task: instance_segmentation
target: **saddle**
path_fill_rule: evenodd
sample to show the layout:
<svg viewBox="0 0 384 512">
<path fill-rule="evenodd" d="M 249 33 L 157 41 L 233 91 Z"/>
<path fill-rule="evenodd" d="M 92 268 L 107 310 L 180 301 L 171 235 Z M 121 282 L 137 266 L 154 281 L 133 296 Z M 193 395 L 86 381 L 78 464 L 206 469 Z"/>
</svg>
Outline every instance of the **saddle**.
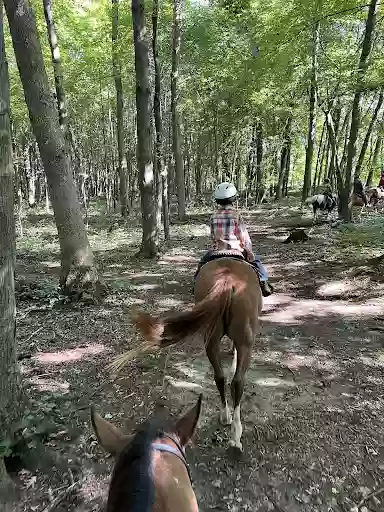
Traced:
<svg viewBox="0 0 384 512">
<path fill-rule="evenodd" d="M 207 259 L 207 263 L 214 260 L 222 258 L 226 258 L 235 259 L 239 260 L 246 261 L 244 256 L 240 251 L 234 250 L 215 250 L 217 251 L 212 251 L 209 256 L 209 259 Z"/>
</svg>

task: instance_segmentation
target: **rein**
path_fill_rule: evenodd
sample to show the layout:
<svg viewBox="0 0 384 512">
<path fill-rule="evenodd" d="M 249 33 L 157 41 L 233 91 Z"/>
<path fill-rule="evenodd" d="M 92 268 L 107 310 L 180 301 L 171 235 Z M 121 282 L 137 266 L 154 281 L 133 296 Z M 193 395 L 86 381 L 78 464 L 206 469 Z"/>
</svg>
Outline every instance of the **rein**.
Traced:
<svg viewBox="0 0 384 512">
<path fill-rule="evenodd" d="M 152 443 L 152 449 L 159 452 L 164 453 L 169 453 L 174 455 L 180 459 L 183 463 L 186 469 L 191 483 L 192 483 L 192 480 L 189 467 L 183 449 L 177 440 L 171 436 L 164 433 L 160 436 L 163 438 L 167 438 L 173 442 L 176 446 L 176 448 L 172 446 L 166 444 L 158 443 Z"/>
</svg>

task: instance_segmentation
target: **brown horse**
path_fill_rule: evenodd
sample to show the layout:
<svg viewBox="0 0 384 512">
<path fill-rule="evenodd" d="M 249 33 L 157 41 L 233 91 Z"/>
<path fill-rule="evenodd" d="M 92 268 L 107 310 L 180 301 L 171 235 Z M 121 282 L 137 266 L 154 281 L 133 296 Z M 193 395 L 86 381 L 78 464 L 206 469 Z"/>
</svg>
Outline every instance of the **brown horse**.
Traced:
<svg viewBox="0 0 384 512">
<path fill-rule="evenodd" d="M 201 269 L 195 282 L 195 305 L 191 310 L 156 318 L 143 313 L 136 314 L 135 322 L 145 339 L 166 346 L 182 340 L 186 337 L 199 333 L 203 335 L 207 355 L 214 371 L 214 377 L 222 402 L 221 421 L 225 424 L 231 424 L 231 437 L 230 444 L 242 450 L 242 427 L 240 415 L 240 404 L 244 387 L 245 375 L 250 363 L 253 343 L 255 338 L 260 331 L 259 317 L 262 307 L 262 296 L 257 275 L 250 265 L 242 261 L 226 258 L 222 258 L 206 263 Z M 233 369 L 234 374 L 231 386 L 234 414 L 232 420 L 226 397 L 226 382 L 220 356 L 220 341 L 225 334 L 233 341 L 234 349 Z"/>
<path fill-rule="evenodd" d="M 360 221 L 361 220 L 361 216 L 366 206 L 366 204 L 363 197 L 353 192 L 351 193 L 349 205 L 351 209 L 353 220 L 355 217 L 355 211 L 359 211 L 357 217 Z M 366 194 L 364 194 L 368 205 L 368 198 Z"/>
<path fill-rule="evenodd" d="M 110 485 L 106 512 L 198 512 L 198 506 L 191 482 L 188 466 L 185 455 L 185 446 L 193 435 L 200 415 L 202 395 L 196 405 L 175 423 L 171 424 L 157 418 L 148 421 L 143 424 L 135 435 L 125 435 L 117 428 L 92 410 L 91 415 L 92 425 L 101 446 L 107 451 L 117 457 Z"/>
</svg>

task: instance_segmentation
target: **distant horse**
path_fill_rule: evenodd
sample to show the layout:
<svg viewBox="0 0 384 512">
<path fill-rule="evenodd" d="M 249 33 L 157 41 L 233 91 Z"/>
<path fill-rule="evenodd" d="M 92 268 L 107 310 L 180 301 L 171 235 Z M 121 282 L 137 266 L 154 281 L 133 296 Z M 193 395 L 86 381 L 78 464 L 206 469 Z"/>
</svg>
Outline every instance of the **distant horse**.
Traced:
<svg viewBox="0 0 384 512">
<path fill-rule="evenodd" d="M 317 194 L 313 196 L 306 199 L 305 203 L 312 206 L 313 210 L 314 220 L 316 220 L 318 215 L 318 211 L 325 212 L 329 215 L 334 209 L 337 205 L 337 196 L 334 194 L 330 195 L 326 194 Z"/>
<path fill-rule="evenodd" d="M 245 375 L 250 363 L 253 343 L 260 330 L 259 316 L 262 308 L 262 295 L 257 275 L 250 265 L 242 261 L 228 258 L 222 258 L 208 262 L 201 268 L 195 283 L 195 306 L 190 310 L 154 318 L 144 313 L 137 313 L 135 320 L 137 326 L 146 339 L 164 346 L 176 343 L 197 333 L 201 333 L 204 337 L 206 352 L 214 371 L 214 378 L 222 402 L 221 421 L 225 424 L 231 424 L 231 436 L 230 445 L 242 450 L 241 436 L 243 431 L 240 415 L 240 404 L 244 388 Z M 232 420 L 226 397 L 226 383 L 220 355 L 220 342 L 225 333 L 232 341 L 235 348 L 232 369 L 234 374 L 231 386 L 234 414 Z"/>
<path fill-rule="evenodd" d="M 366 206 L 370 206 L 369 199 L 367 195 L 363 192 L 364 196 L 357 194 L 354 192 L 352 192 L 350 198 L 349 207 L 351 208 L 352 214 L 352 218 L 355 219 L 355 212 L 358 211 L 357 217 L 360 222 L 361 218 L 361 217 L 364 210 Z"/>
<path fill-rule="evenodd" d="M 373 187 L 366 190 L 366 194 L 368 201 L 369 204 L 374 207 L 377 206 L 378 202 L 384 199 L 384 190 L 380 187 Z"/>
<path fill-rule="evenodd" d="M 144 423 L 135 435 L 125 435 L 117 428 L 92 410 L 91 415 L 92 425 L 101 446 L 107 451 L 117 457 L 110 485 L 106 512 L 198 512 L 198 506 L 191 482 L 188 466 L 185 455 L 185 447 L 195 431 L 200 414 L 202 397 L 200 397 L 196 405 L 174 424 L 155 418 Z"/>
</svg>

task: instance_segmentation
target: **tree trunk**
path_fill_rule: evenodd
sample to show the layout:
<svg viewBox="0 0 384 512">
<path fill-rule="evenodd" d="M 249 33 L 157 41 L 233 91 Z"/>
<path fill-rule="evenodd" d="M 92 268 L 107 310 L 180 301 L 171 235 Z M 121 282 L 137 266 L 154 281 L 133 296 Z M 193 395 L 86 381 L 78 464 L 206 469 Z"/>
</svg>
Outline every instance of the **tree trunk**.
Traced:
<svg viewBox="0 0 384 512">
<path fill-rule="evenodd" d="M 34 14 L 27 0 L 4 0 L 16 58 L 33 131 L 36 138 L 46 174 L 59 237 L 61 252 L 61 268 L 60 285 L 65 292 L 79 296 L 86 287 L 96 284 L 96 295 L 101 291 L 98 276 L 81 214 L 81 210 L 65 147 L 64 137 L 58 119 L 45 68 Z"/>
<path fill-rule="evenodd" d="M 123 113 L 124 109 L 122 80 L 121 75 L 121 65 L 119 51 L 119 6 L 120 0 L 112 0 L 112 63 L 116 94 L 116 127 L 118 158 L 118 171 L 120 186 L 119 190 L 121 214 L 125 218 L 128 213 L 128 201 L 127 178 L 127 164 L 124 147 L 124 134 Z"/>
<path fill-rule="evenodd" d="M 264 197 L 265 188 L 262 163 L 263 155 L 263 127 L 261 121 L 258 121 L 256 125 L 256 201 L 259 205 Z"/>
<path fill-rule="evenodd" d="M 316 105 L 317 83 L 317 58 L 319 43 L 319 22 L 317 22 L 314 28 L 312 53 L 311 79 L 309 97 L 309 107 L 308 130 L 306 154 L 304 178 L 302 193 L 302 202 L 304 203 L 306 199 L 310 194 L 312 178 L 312 164 L 316 132 Z"/>
<path fill-rule="evenodd" d="M 20 403 L 19 398 L 19 373 L 17 361 L 15 333 L 16 325 L 16 308 L 14 279 L 16 250 L 15 243 L 14 196 L 14 172 L 12 160 L 12 148 L 10 124 L 10 107 L 8 65 L 6 59 L 5 51 L 3 17 L 3 6 L 0 0 L 0 348 L 1 352 L 0 363 L 0 442 L 10 434 L 12 425 L 17 418 Z M 6 498 L 12 483 L 6 473 L 0 445 L 0 504 Z"/>
<path fill-rule="evenodd" d="M 288 192 L 289 178 L 291 163 L 291 148 L 292 144 L 290 136 L 288 140 L 287 153 L 285 166 L 285 170 L 283 184 L 283 194 L 286 198 L 288 196 Z"/>
<path fill-rule="evenodd" d="M 373 154 L 372 160 L 370 164 L 369 170 L 366 182 L 366 187 L 369 188 L 373 185 L 372 184 L 373 174 L 376 169 L 377 164 L 379 156 L 381 149 L 383 137 L 379 134 L 377 138 Z"/>
<path fill-rule="evenodd" d="M 154 63 L 155 79 L 154 106 L 154 111 L 156 138 L 155 142 L 154 161 L 154 170 L 156 185 L 157 220 L 158 228 L 160 228 L 161 207 L 163 214 L 164 237 L 167 241 L 170 237 L 169 220 L 169 204 L 166 172 L 162 150 L 163 138 L 161 108 L 161 77 L 159 56 L 157 40 L 158 22 L 158 0 L 153 0 L 152 21 L 152 46 Z"/>
<path fill-rule="evenodd" d="M 247 169 L 247 187 L 250 192 L 254 184 L 255 172 L 255 160 L 256 138 L 256 127 L 257 126 L 253 125 L 251 138 L 248 156 Z"/>
<path fill-rule="evenodd" d="M 288 149 L 290 145 L 290 139 L 292 120 L 291 116 L 289 116 L 285 124 L 284 132 L 283 137 L 283 143 L 281 151 L 280 162 L 280 166 L 277 185 L 275 195 L 275 199 L 278 200 L 281 198 L 283 191 L 284 179 L 286 171 L 287 160 L 288 154 Z"/>
<path fill-rule="evenodd" d="M 324 178 L 327 178 L 331 180 L 331 184 L 335 182 L 335 170 L 334 166 L 335 158 L 334 151 L 337 151 L 337 144 L 339 128 L 341 116 L 341 105 L 339 100 L 335 107 L 334 112 L 335 112 L 334 116 L 335 122 L 334 121 L 335 138 L 336 144 L 334 147 L 329 140 L 331 151 L 330 160 L 329 164 L 329 168 L 324 173 Z"/>
<path fill-rule="evenodd" d="M 180 55 L 181 41 L 182 9 L 182 0 L 173 0 L 173 32 L 172 55 L 171 90 L 172 133 L 172 143 L 177 186 L 178 204 L 178 215 L 180 220 L 184 219 L 186 214 L 185 193 L 185 183 L 183 159 L 180 142 L 181 138 L 180 133 L 179 104 L 178 91 L 178 79 Z"/>
<path fill-rule="evenodd" d="M 358 71 L 357 84 L 353 102 L 350 131 L 347 149 L 346 169 L 345 172 L 344 191 L 342 195 L 343 201 L 349 201 L 349 196 L 352 188 L 353 176 L 353 168 L 356 152 L 356 143 L 360 126 L 360 102 L 363 90 L 363 80 L 368 64 L 368 59 L 371 51 L 373 35 L 375 27 L 377 10 L 378 0 L 371 0 L 369 8 L 361 54 L 358 67 Z M 340 211 L 344 220 L 348 222 L 351 218 L 351 213 L 346 203 L 342 205 Z"/>
<path fill-rule="evenodd" d="M 346 197 L 346 192 L 340 167 L 338 160 L 337 145 L 335 131 L 333 120 L 330 112 L 325 112 L 328 132 L 329 140 L 331 145 L 332 151 L 332 156 L 334 159 L 333 163 L 336 174 L 337 185 L 339 196 L 339 203 L 338 207 L 339 211 L 339 215 L 343 218 L 346 218 L 349 210 L 349 191 Z"/>
<path fill-rule="evenodd" d="M 56 30 L 53 18 L 52 5 L 52 0 L 43 0 L 44 10 L 50 49 L 55 83 L 56 96 L 59 119 L 59 123 L 65 134 L 66 134 L 67 124 L 67 115 L 66 100 L 63 79 L 63 75 L 60 52 L 58 42 Z"/>
<path fill-rule="evenodd" d="M 148 43 L 146 39 L 145 14 L 145 0 L 132 0 L 132 15 L 134 38 L 135 57 L 136 87 L 137 131 L 137 158 L 139 177 L 139 183 L 141 195 L 142 223 L 143 234 L 140 254 L 147 258 L 155 257 L 158 253 L 158 234 L 156 214 L 157 207 L 156 200 L 154 174 L 152 155 L 151 128 L 149 73 Z"/>
<path fill-rule="evenodd" d="M 321 167 L 325 151 L 325 145 L 323 144 L 326 125 L 326 121 L 324 121 L 320 139 L 320 145 L 319 143 L 317 158 L 315 170 L 315 175 L 313 180 L 312 189 L 312 194 L 316 193 L 315 192 L 317 187 L 317 183 L 319 179 L 319 174 L 321 174 Z"/>
<path fill-rule="evenodd" d="M 373 114 L 362 145 L 357 163 L 355 172 L 355 176 L 359 177 L 360 175 L 364 159 L 373 130 L 375 124 L 382 105 L 383 104 L 384 94 L 381 90 L 379 97 L 376 107 Z"/>
</svg>

